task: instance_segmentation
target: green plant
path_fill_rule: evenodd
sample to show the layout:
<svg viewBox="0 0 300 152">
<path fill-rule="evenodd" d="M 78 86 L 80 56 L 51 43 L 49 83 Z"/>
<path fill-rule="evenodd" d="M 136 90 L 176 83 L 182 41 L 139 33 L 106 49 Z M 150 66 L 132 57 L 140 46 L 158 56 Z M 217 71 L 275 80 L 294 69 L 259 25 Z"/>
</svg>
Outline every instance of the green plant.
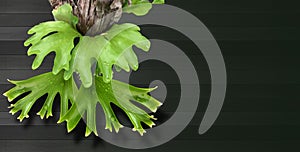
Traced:
<svg viewBox="0 0 300 152">
<path fill-rule="evenodd" d="M 134 127 L 133 130 L 139 132 L 142 136 L 145 131 L 140 123 L 144 123 L 151 127 L 156 124 L 153 123 L 154 117 L 132 103 L 137 102 L 155 113 L 161 103 L 147 94 L 156 88 L 138 88 L 113 79 L 113 72 L 112 67 L 114 66 L 118 71 L 122 69 L 126 71 L 134 70 L 138 70 L 138 60 L 136 55 L 132 49 L 133 45 L 147 52 L 150 47 L 150 41 L 139 32 L 139 27 L 133 24 L 128 23 L 119 25 L 115 23 L 107 32 L 94 36 L 83 36 L 77 29 L 78 18 L 73 15 L 71 5 L 65 4 L 59 7 L 52 12 L 56 21 L 50 21 L 39 24 L 29 30 L 27 34 L 33 34 L 29 39 L 25 41 L 24 45 L 29 46 L 28 55 L 36 55 L 32 65 L 33 70 L 39 68 L 46 56 L 51 52 L 55 52 L 54 65 L 51 72 L 39 75 L 23 81 L 8 81 L 15 85 L 15 86 L 4 94 L 11 102 L 25 93 L 29 93 L 10 106 L 11 110 L 10 113 L 14 114 L 21 110 L 21 112 L 18 118 L 21 121 L 29 116 L 28 114 L 31 108 L 40 97 L 47 95 L 46 101 L 38 113 L 42 119 L 52 116 L 52 107 L 55 96 L 60 94 L 60 118 L 58 123 L 66 121 L 68 132 L 72 131 L 82 118 L 86 116 L 86 136 L 89 136 L 92 132 L 97 136 L 96 121 L 96 105 L 100 104 L 105 114 L 106 120 L 106 129 L 111 131 L 114 129 L 117 133 L 122 126 L 118 120 L 112 109 L 111 104 L 112 103 L 124 111 L 129 118 Z M 132 0 L 130 5 L 125 5 L 123 11 L 127 13 L 133 13 L 137 15 L 145 15 L 151 8 L 152 4 L 163 4 L 164 0 L 155 0 L 151 3 L 145 0 Z M 74 80 L 73 73 L 79 73 L 82 84 L 78 90 Z M 90 69 L 96 63 L 96 71 L 94 75 Z M 74 42 L 75 38 L 80 40 L 76 45 Z"/>
</svg>

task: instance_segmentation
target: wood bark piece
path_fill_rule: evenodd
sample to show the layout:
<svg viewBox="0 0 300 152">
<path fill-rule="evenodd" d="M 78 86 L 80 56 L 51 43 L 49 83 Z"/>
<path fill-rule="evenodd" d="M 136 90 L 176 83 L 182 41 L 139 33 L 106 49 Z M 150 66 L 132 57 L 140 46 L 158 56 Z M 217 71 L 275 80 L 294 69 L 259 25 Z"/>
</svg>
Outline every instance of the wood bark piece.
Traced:
<svg viewBox="0 0 300 152">
<path fill-rule="evenodd" d="M 77 28 L 82 34 L 92 36 L 100 34 L 104 32 L 111 27 L 114 23 L 118 22 L 121 17 L 122 13 L 123 0 L 49 0 L 49 2 L 53 9 L 57 9 L 60 6 L 66 3 L 68 3 L 72 6 L 73 10 L 73 14 L 79 18 L 79 23 L 77 24 Z"/>
</svg>

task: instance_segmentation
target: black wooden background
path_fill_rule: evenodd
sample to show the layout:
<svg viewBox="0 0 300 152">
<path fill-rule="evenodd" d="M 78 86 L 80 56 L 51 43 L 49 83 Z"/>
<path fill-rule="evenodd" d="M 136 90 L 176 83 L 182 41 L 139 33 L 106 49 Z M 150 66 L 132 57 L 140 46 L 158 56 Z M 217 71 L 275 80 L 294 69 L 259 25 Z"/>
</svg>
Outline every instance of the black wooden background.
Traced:
<svg viewBox="0 0 300 152">
<path fill-rule="evenodd" d="M 84 124 L 68 135 L 64 125 L 55 125 L 56 117 L 46 121 L 40 121 L 34 117 L 17 126 L 16 117 L 8 115 L 8 101 L 0 95 L 0 120 L 4 125 L 0 125 L 0 152 L 38 152 L 71 151 L 75 152 L 88 151 L 190 151 L 217 152 L 221 151 L 240 152 L 248 152 L 259 151 L 263 152 L 288 151 L 299 151 L 300 137 L 299 100 L 300 80 L 299 65 L 300 50 L 299 44 L 300 26 L 299 18 L 300 12 L 298 0 L 253 0 L 249 1 L 233 0 L 167 0 L 167 3 L 189 11 L 206 24 L 213 34 L 221 47 L 225 60 L 228 72 L 228 91 L 223 109 L 216 123 L 206 134 L 201 136 L 197 134 L 199 124 L 208 101 L 209 93 L 209 71 L 201 54 L 195 53 L 197 49 L 192 42 L 181 34 L 166 27 L 150 26 L 143 26 L 143 33 L 150 38 L 158 38 L 170 41 L 184 50 L 189 56 L 200 74 L 201 88 L 201 98 L 197 114 L 187 128 L 173 140 L 161 146 L 145 150 L 128 150 L 111 145 L 93 136 L 84 139 Z M 51 11 L 47 0 L 0 0 L 0 92 L 2 93 L 13 86 L 6 82 L 6 78 L 15 79 L 24 79 L 42 72 L 49 71 L 53 57 L 49 57 L 38 71 L 31 72 L 31 62 L 33 58 L 26 56 L 26 49 L 23 45 L 23 41 L 29 36 L 25 32 L 32 26 L 43 21 L 52 20 Z M 158 74 L 168 68 L 155 69 L 161 64 L 152 62 L 142 65 L 140 74 L 134 75 L 133 84 L 144 84 L 140 80 L 152 78 L 147 71 L 166 80 L 166 74 Z M 176 108 L 178 95 L 178 83 L 173 82 L 167 85 L 170 92 L 167 99 L 167 107 L 163 108 L 170 113 L 160 116 L 166 120 Z M 167 76 L 171 79 L 172 75 Z"/>
</svg>

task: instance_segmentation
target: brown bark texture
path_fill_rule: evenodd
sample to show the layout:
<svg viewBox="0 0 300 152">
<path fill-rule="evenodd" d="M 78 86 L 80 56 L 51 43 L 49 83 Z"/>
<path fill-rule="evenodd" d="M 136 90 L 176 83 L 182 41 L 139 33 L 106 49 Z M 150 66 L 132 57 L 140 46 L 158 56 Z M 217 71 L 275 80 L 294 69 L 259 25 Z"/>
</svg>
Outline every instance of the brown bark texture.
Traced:
<svg viewBox="0 0 300 152">
<path fill-rule="evenodd" d="M 104 32 L 115 23 L 118 22 L 121 17 L 122 13 L 122 7 L 126 0 L 49 0 L 49 2 L 53 9 L 57 9 L 60 6 L 66 3 L 68 3 L 72 6 L 73 10 L 73 14 L 79 18 L 79 23 L 77 24 L 77 28 L 82 34 L 92 36 L 100 34 Z M 128 0 L 126 1 L 129 2 Z"/>
</svg>

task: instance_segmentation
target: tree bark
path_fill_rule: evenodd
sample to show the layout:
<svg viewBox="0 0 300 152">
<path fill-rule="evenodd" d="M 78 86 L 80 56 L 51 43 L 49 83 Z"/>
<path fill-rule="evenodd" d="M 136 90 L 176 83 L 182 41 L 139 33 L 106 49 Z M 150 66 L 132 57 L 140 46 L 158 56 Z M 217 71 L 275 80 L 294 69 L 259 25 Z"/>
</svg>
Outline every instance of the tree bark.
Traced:
<svg viewBox="0 0 300 152">
<path fill-rule="evenodd" d="M 100 34 L 104 32 L 116 22 L 118 22 L 121 17 L 122 13 L 122 8 L 124 0 L 48 0 L 51 5 L 53 9 L 57 9 L 60 6 L 66 3 L 68 3 L 72 6 L 73 10 L 73 14 L 79 18 L 79 21 L 77 25 L 77 29 L 83 34 L 85 35 L 94 36 Z"/>
</svg>

